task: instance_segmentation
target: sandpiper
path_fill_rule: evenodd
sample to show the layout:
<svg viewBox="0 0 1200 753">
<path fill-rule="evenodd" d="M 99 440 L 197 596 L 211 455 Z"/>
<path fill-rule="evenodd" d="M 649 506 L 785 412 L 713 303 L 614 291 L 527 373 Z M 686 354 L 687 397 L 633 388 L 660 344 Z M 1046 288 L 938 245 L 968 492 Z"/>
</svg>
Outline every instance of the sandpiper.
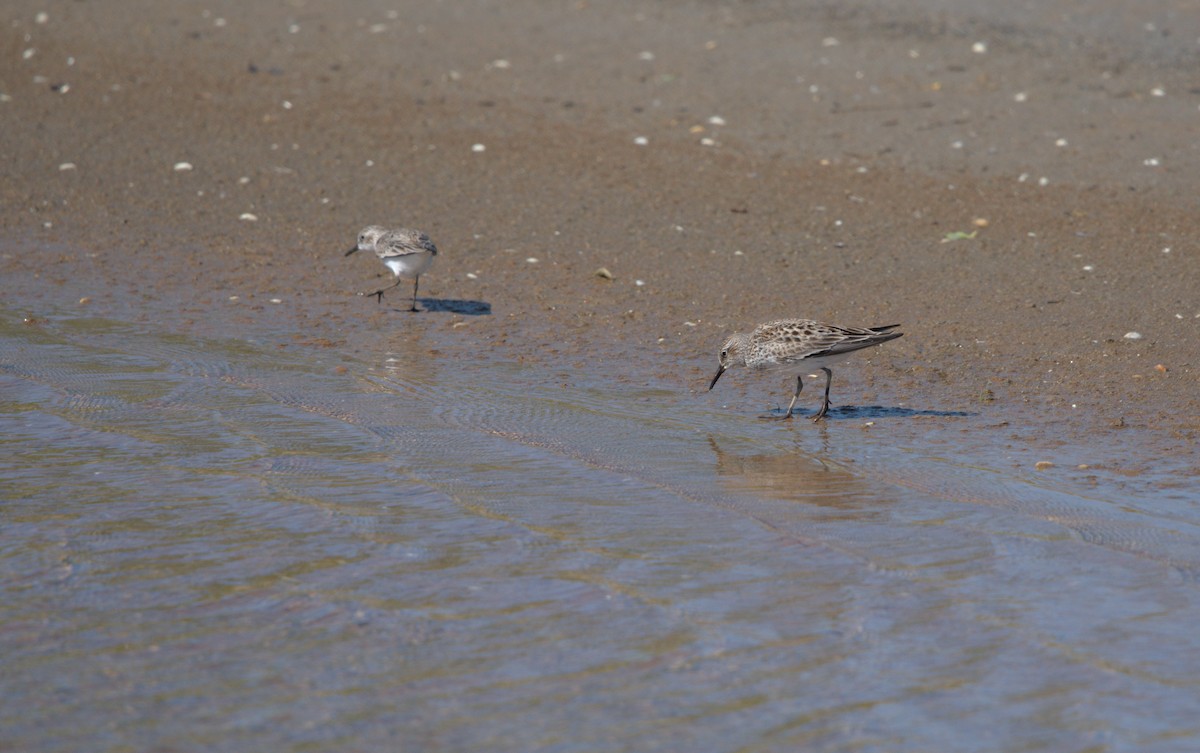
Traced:
<svg viewBox="0 0 1200 753">
<path fill-rule="evenodd" d="M 360 295 L 375 295 L 380 302 L 385 291 L 399 285 L 402 277 L 412 277 L 414 281 L 411 311 L 417 311 L 416 300 L 420 275 L 428 269 L 439 251 L 426 233 L 406 228 L 389 229 L 372 224 L 360 231 L 356 246 L 345 252 L 346 257 L 358 251 L 373 251 L 397 277 L 397 282 L 370 293 L 360 293 Z"/>
<path fill-rule="evenodd" d="M 719 367 L 709 386 L 710 391 L 724 372 L 731 367 L 742 366 L 755 370 L 786 370 L 797 373 L 795 391 L 783 419 L 790 418 L 792 409 L 803 387 L 802 376 L 817 370 L 823 371 L 827 378 L 822 406 L 813 420 L 818 421 L 825 417 L 830 406 L 829 393 L 832 376 L 830 365 L 842 361 L 855 351 L 878 345 L 901 336 L 901 332 L 891 332 L 899 325 L 859 328 L 837 326 L 804 319 L 787 319 L 759 325 L 750 333 L 735 333 L 724 343 L 719 356 Z"/>
</svg>

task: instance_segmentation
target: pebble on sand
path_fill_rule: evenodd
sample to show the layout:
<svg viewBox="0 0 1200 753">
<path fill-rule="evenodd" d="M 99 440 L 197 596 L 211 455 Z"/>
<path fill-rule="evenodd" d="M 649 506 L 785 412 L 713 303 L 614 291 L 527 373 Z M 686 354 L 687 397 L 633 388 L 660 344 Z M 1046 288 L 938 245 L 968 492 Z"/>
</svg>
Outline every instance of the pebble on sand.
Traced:
<svg viewBox="0 0 1200 753">
<path fill-rule="evenodd" d="M 1039 471 L 1054 467 L 1054 463 L 1050 461 L 1040 461 L 1035 464 L 1035 469 Z"/>
<path fill-rule="evenodd" d="M 605 267 L 601 267 L 596 270 L 594 274 L 597 276 L 607 280 L 613 280 L 614 278 L 613 274 Z"/>
<path fill-rule="evenodd" d="M 174 163 L 173 169 L 178 172 L 189 171 L 194 169 L 192 164 L 185 161 Z"/>
<path fill-rule="evenodd" d="M 1140 333 L 1135 331 L 1131 331 L 1124 334 L 1122 338 L 1129 340 L 1138 340 L 1143 338 L 1143 335 Z"/>
<path fill-rule="evenodd" d="M 258 220 L 258 217 L 254 214 L 246 212 L 248 213 L 242 213 L 239 217 L 240 220 L 253 222 Z"/>
</svg>

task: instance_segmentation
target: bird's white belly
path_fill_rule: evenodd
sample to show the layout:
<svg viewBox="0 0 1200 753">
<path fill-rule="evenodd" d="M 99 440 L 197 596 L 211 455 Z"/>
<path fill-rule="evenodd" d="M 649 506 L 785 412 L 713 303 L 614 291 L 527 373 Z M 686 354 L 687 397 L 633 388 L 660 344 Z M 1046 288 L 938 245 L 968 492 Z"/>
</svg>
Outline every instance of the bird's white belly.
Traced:
<svg viewBox="0 0 1200 753">
<path fill-rule="evenodd" d="M 384 258 L 384 262 L 396 276 L 411 277 L 419 276 L 428 269 L 432 261 L 432 255 L 427 253 L 416 253 L 395 257 Z"/>
<path fill-rule="evenodd" d="M 785 371 L 795 374 L 814 374 L 824 367 L 830 367 L 843 361 L 853 355 L 857 351 L 853 351 L 829 356 L 812 357 L 804 359 L 792 360 L 783 359 L 767 361 L 759 368 L 770 371 Z"/>
</svg>

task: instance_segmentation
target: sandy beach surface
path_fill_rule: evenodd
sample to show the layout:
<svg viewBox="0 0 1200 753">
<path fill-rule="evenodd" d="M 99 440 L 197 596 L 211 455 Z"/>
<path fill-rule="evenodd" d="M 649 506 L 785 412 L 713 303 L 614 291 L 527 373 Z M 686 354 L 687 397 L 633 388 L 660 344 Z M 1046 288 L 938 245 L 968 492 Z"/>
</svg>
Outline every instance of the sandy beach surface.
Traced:
<svg viewBox="0 0 1200 753">
<path fill-rule="evenodd" d="M 243 339 L 340 374 L 399 355 L 415 373 L 427 364 L 464 390 L 510 367 L 538 374 L 548 389 L 586 385 L 598 394 L 643 391 L 646 412 L 705 411 L 748 422 L 791 397 L 787 378 L 731 374 L 706 393 L 724 337 L 771 319 L 800 316 L 854 327 L 900 323 L 905 335 L 835 370 L 833 403 L 874 409 L 843 413 L 828 432 L 867 432 L 886 445 L 920 446 L 926 433 L 978 465 L 1113 495 L 1195 494 L 1200 406 L 1200 216 L 1197 212 L 1200 146 L 1200 16 L 1177 2 L 881 2 L 538 1 L 194 3 L 50 3 L 10 0 L 0 12 L 0 153 L 0 288 L 5 312 L 33 333 L 65 316 L 120 321 L 179 337 Z M 407 313 L 407 283 L 377 301 L 359 295 L 390 281 L 388 270 L 367 254 L 344 257 L 360 227 L 375 223 L 412 226 L 431 234 L 441 253 L 421 282 L 421 313 Z M 1148 740 L 1195 738 L 1194 726 L 1150 731 L 1134 726 L 1067 748 L 1025 740 L 1029 750 L 1158 750 Z M 817 737 L 811 749 L 908 750 L 921 737 L 870 737 Z M 729 735 L 715 749 L 772 749 L 783 737 Z M 488 739 L 430 734 L 425 744 L 480 743 Z M 430 392 L 452 414 L 467 392 Z M 623 748 L 546 742 L 537 745 L 560 750 Z M 821 431 L 799 417 L 782 433 Z M 817 381 L 799 403 L 811 415 Z"/>
<path fill-rule="evenodd" d="M 1099 13 L 1065 4 L 1064 19 L 954 4 L 853 5 L 661 3 L 654 6 L 520 3 L 352 4 L 337 12 L 301 3 L 270 8 L 129 2 L 113 6 L 67 5 L 39 25 L 36 2 L 9 6 L 5 78 L 4 287 L 97 311 L 153 309 L 174 325 L 224 328 L 231 323 L 366 350 L 421 327 L 464 358 L 495 351 L 560 367 L 585 363 L 619 378 L 664 380 L 682 389 L 702 389 L 724 334 L 774 318 L 803 317 L 852 325 L 902 322 L 906 333 L 870 371 L 891 400 L 950 410 L 987 404 L 989 414 L 1065 441 L 1116 432 L 1134 464 L 1195 449 L 1200 271 L 1194 248 L 1197 94 L 1190 79 L 1196 21 L 1164 4 Z M 421 227 L 444 249 L 424 288 L 435 299 L 487 301 L 492 316 L 407 318 L 353 296 L 387 273 L 366 257 L 341 258 L 360 226 L 378 222 Z"/>
</svg>

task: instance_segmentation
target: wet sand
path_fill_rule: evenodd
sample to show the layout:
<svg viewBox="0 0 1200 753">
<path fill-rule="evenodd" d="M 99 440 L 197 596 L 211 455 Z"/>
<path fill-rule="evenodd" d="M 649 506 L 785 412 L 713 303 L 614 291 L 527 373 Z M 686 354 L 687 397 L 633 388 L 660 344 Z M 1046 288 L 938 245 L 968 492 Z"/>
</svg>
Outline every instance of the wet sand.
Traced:
<svg viewBox="0 0 1200 753">
<path fill-rule="evenodd" d="M 648 421 L 712 422 L 711 412 L 747 422 L 791 395 L 785 378 L 730 375 L 705 393 L 727 333 L 778 317 L 807 317 L 850 325 L 902 324 L 905 336 L 836 369 L 829 427 L 746 428 L 758 442 L 771 430 L 817 454 L 823 435 L 864 431 L 863 447 L 935 448 L 942 457 L 1117 497 L 1160 491 L 1184 495 L 1195 479 L 1200 312 L 1195 167 L 1197 22 L 1167 3 L 993 8 L 981 3 L 567 3 L 518 2 L 212 6 L 193 2 L 43 5 L 17 0 L 3 10 L 0 147 L 10 163 L 0 183 L 0 286 L 8 312 L 22 312 L 34 334 L 56 316 L 118 321 L 186 339 L 239 339 L 341 377 L 396 359 L 408 374 L 397 394 L 424 394 L 452 418 L 487 409 L 489 380 L 520 368 L 527 392 L 561 388 L 564 402 L 608 390 Z M 407 314 L 406 284 L 378 303 L 358 295 L 390 280 L 386 268 L 366 255 L 342 256 L 362 225 L 403 224 L 427 230 L 442 252 L 421 283 L 422 314 Z M 784 456 L 732 449 L 709 437 L 700 463 L 738 491 L 786 501 L 799 473 Z M 833 496 L 858 494 L 854 465 L 812 470 Z M 572 439 L 563 456 L 597 470 L 578 422 L 551 426 Z M 887 462 L 870 468 L 903 487 L 925 490 L 937 480 Z M 678 477 L 630 462 L 608 469 L 664 490 Z M 1053 645 L 1052 598 L 1037 589 L 1038 631 Z M 949 599 L 967 628 L 983 587 Z M 1034 505 L 1036 521 L 1075 521 L 1083 512 Z M 885 526 L 851 548 L 892 554 Z M 946 595 L 935 589 L 912 612 L 928 620 Z M 773 537 L 748 524 L 737 530 L 767 552 Z M 1087 526 L 1068 528 L 1071 542 L 1105 538 Z M 782 577 L 806 560 L 794 552 L 771 572 Z M 417 385 L 426 369 L 459 391 Z M 890 585 L 863 602 L 886 614 Z M 998 585 L 1044 576 L 1002 571 Z M 1158 579 L 1134 568 L 1133 586 Z M 814 389 L 797 406 L 816 409 Z M 585 404 L 598 424 L 606 408 Z M 386 489 L 389 467 L 372 473 Z"/>
<path fill-rule="evenodd" d="M 1044 438 L 1087 442 L 1119 432 L 1116 444 L 1140 448 L 1134 467 L 1162 453 L 1193 453 L 1200 409 L 1194 388 L 1200 309 L 1191 149 L 1198 96 L 1185 85 L 1194 48 L 1166 30 L 1185 22 L 1165 11 L 1106 8 L 1108 25 L 1090 21 L 1065 39 L 1054 36 L 1083 13 L 1064 5 L 1065 19 L 991 18 L 968 6 L 825 6 L 684 4 L 544 7 L 539 3 L 382 7 L 362 2 L 334 15 L 311 7 L 210 10 L 202 4 L 66 5 L 38 24 L 36 2 L 7 9 L 5 92 L 3 150 L 14 157 L 3 188 L 4 282 L 11 298 L 88 306 L 93 313 L 153 311 L 168 326 L 205 331 L 241 327 L 276 336 L 289 347 L 330 346 L 362 353 L 420 330 L 461 359 L 493 354 L 700 391 L 725 333 L 776 317 L 799 316 L 853 325 L 901 322 L 907 335 L 856 368 L 885 400 L 932 409 L 979 410 Z M 367 257 L 342 258 L 360 226 L 375 222 L 407 224 L 429 231 L 443 252 L 422 285 L 428 298 L 451 302 L 435 315 L 412 317 L 353 295 L 384 279 L 385 269 Z M 454 301 L 487 303 L 491 316 L 459 316 Z"/>
</svg>

